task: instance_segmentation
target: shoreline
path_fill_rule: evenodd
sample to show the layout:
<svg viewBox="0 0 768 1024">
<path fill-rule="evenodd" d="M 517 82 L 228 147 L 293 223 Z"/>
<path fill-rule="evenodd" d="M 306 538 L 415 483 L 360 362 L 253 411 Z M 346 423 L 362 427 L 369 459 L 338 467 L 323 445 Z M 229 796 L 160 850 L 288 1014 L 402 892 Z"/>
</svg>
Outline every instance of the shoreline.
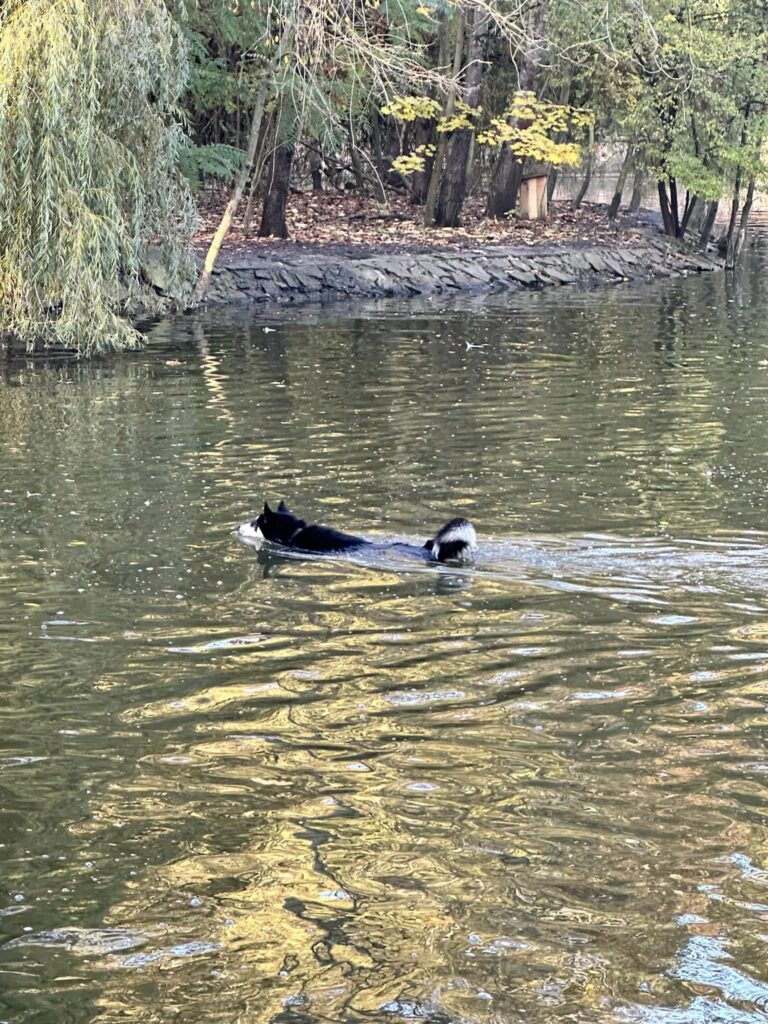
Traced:
<svg viewBox="0 0 768 1024">
<path fill-rule="evenodd" d="M 179 308 L 166 296 L 167 276 L 159 247 L 151 246 L 143 270 L 150 292 L 150 299 L 125 308 L 123 313 L 137 324 L 183 313 L 192 316 L 207 309 L 250 309 L 267 313 L 279 308 L 372 300 L 443 296 L 448 298 L 529 291 L 557 285 L 573 285 L 586 289 L 605 285 L 647 281 L 725 270 L 725 261 L 713 251 L 690 250 L 651 226 L 632 223 L 624 235 L 619 229 L 609 237 L 590 237 L 508 242 L 468 240 L 430 245 L 422 241 L 373 244 L 347 241 L 295 241 L 263 240 L 257 245 L 225 248 L 213 270 L 204 300 L 196 307 Z M 21 349 L 12 335 L 0 333 L 0 353 L 10 357 Z M 27 355 L 53 355 L 67 351 L 54 346 L 35 349 Z M 199 248 L 195 256 L 200 269 L 206 252 Z"/>
<path fill-rule="evenodd" d="M 688 251 L 664 236 L 648 235 L 613 244 L 591 241 L 573 241 L 524 245 L 484 245 L 405 252 L 401 248 L 329 244 L 306 247 L 283 243 L 247 253 L 228 253 L 214 268 L 202 307 L 229 305 L 296 305 L 352 299 L 371 299 L 523 290 L 568 284 L 590 287 L 599 284 L 673 277 L 724 269 L 724 262 L 713 254 Z"/>
</svg>

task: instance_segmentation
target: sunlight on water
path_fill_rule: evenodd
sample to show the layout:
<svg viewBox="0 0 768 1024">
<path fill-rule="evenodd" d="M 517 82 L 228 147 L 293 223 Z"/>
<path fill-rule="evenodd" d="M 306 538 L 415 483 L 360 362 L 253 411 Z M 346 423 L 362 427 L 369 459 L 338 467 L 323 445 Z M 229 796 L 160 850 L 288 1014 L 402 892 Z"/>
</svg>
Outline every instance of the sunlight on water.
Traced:
<svg viewBox="0 0 768 1024">
<path fill-rule="evenodd" d="M 9 362 L 3 367 L 0 441 L 2 732 L 0 759 L 0 1020 L 33 1024 L 193 1021 L 358 1022 L 644 1022 L 658 1024 L 764 1021 L 768 1009 L 768 846 L 766 839 L 768 643 L 768 463 L 768 324 L 763 309 L 765 264 L 759 256 L 736 281 L 722 275 L 624 288 L 278 312 L 219 311 L 156 326 L 146 352 L 103 364 Z M 471 517 L 481 538 L 475 566 L 443 568 L 394 557 L 306 558 L 246 547 L 232 533 L 262 502 L 282 497 L 307 517 L 372 537 L 420 543 L 453 514 Z"/>
</svg>

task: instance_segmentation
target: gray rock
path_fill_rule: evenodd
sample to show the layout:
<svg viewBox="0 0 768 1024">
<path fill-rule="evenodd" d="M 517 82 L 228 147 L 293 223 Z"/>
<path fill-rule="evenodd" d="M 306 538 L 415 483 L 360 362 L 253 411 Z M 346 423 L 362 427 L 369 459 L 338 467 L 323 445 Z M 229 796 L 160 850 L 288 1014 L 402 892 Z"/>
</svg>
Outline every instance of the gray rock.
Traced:
<svg viewBox="0 0 768 1024">
<path fill-rule="evenodd" d="M 146 247 L 141 260 L 141 272 L 146 281 L 159 292 L 166 292 L 170 285 L 170 277 L 164 259 L 161 247 L 152 245 Z"/>
<path fill-rule="evenodd" d="M 558 261 L 559 265 L 551 260 L 544 263 L 542 260 L 542 265 L 538 272 L 539 279 L 542 279 L 542 274 L 546 275 L 549 279 L 557 283 L 566 284 L 574 283 L 576 279 L 575 275 L 567 273 L 564 266 L 563 261 Z"/>
<path fill-rule="evenodd" d="M 376 254 L 358 258 L 354 251 L 287 254 L 278 259 L 261 256 L 239 257 L 236 265 L 218 264 L 211 279 L 207 299 L 211 303 L 239 301 L 293 303 L 320 298 L 330 300 L 346 297 L 374 297 L 437 294 L 451 290 L 478 291 L 571 284 L 580 280 L 591 282 L 712 271 L 722 267 L 722 262 L 707 255 L 681 251 L 673 242 L 660 236 L 626 247 L 548 245 L 537 253 L 535 248 L 523 250 L 511 246 L 459 252 L 450 250 L 425 254 Z M 147 264 L 147 278 L 159 291 L 169 283 L 160 259 L 159 247 Z"/>
</svg>

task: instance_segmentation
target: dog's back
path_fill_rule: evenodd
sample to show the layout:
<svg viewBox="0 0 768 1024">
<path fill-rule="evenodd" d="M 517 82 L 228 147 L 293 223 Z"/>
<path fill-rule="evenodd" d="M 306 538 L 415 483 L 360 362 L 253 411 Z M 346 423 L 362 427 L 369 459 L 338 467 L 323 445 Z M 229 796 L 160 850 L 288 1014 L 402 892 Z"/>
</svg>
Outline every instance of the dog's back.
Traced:
<svg viewBox="0 0 768 1024">
<path fill-rule="evenodd" d="M 367 546 L 371 546 L 371 542 L 363 538 L 320 525 L 311 525 L 303 528 L 294 538 L 292 546 L 308 551 L 320 553 L 328 553 L 353 550 Z"/>
<path fill-rule="evenodd" d="M 307 525 L 306 521 L 290 512 L 285 502 L 281 501 L 275 511 L 265 501 L 263 510 L 255 520 L 241 525 L 238 532 L 245 540 L 264 539 L 282 546 L 310 553 L 327 554 L 373 548 L 398 552 L 430 561 L 464 563 L 470 561 L 477 544 L 476 533 L 471 523 L 462 517 L 449 520 L 422 548 L 399 542 L 387 544 L 376 544 L 361 537 L 316 524 Z"/>
</svg>

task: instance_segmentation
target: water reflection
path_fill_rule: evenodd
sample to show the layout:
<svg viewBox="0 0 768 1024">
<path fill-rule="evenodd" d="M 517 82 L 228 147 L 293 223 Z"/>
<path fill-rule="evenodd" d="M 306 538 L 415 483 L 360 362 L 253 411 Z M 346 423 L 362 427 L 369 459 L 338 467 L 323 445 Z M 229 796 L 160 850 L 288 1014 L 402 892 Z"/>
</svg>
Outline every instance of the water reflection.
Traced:
<svg viewBox="0 0 768 1024">
<path fill-rule="evenodd" d="M 148 352 L 95 366 L 27 361 L 4 366 L 0 443 L 2 724 L 0 846 L 5 886 L 0 905 L 0 1019 L 28 1022 L 283 1021 L 758 1021 L 765 1016 L 766 833 L 765 826 L 768 545 L 764 507 L 768 338 L 761 306 L 764 265 L 757 259 L 736 282 L 722 276 L 582 294 L 564 291 L 509 298 L 282 312 L 266 319 L 246 310 L 159 325 Z M 231 531 L 264 500 L 285 495 L 314 519 L 373 536 L 417 538 L 457 511 L 478 522 L 482 551 L 474 568 L 458 570 L 378 560 L 290 558 L 244 548 Z"/>
</svg>

